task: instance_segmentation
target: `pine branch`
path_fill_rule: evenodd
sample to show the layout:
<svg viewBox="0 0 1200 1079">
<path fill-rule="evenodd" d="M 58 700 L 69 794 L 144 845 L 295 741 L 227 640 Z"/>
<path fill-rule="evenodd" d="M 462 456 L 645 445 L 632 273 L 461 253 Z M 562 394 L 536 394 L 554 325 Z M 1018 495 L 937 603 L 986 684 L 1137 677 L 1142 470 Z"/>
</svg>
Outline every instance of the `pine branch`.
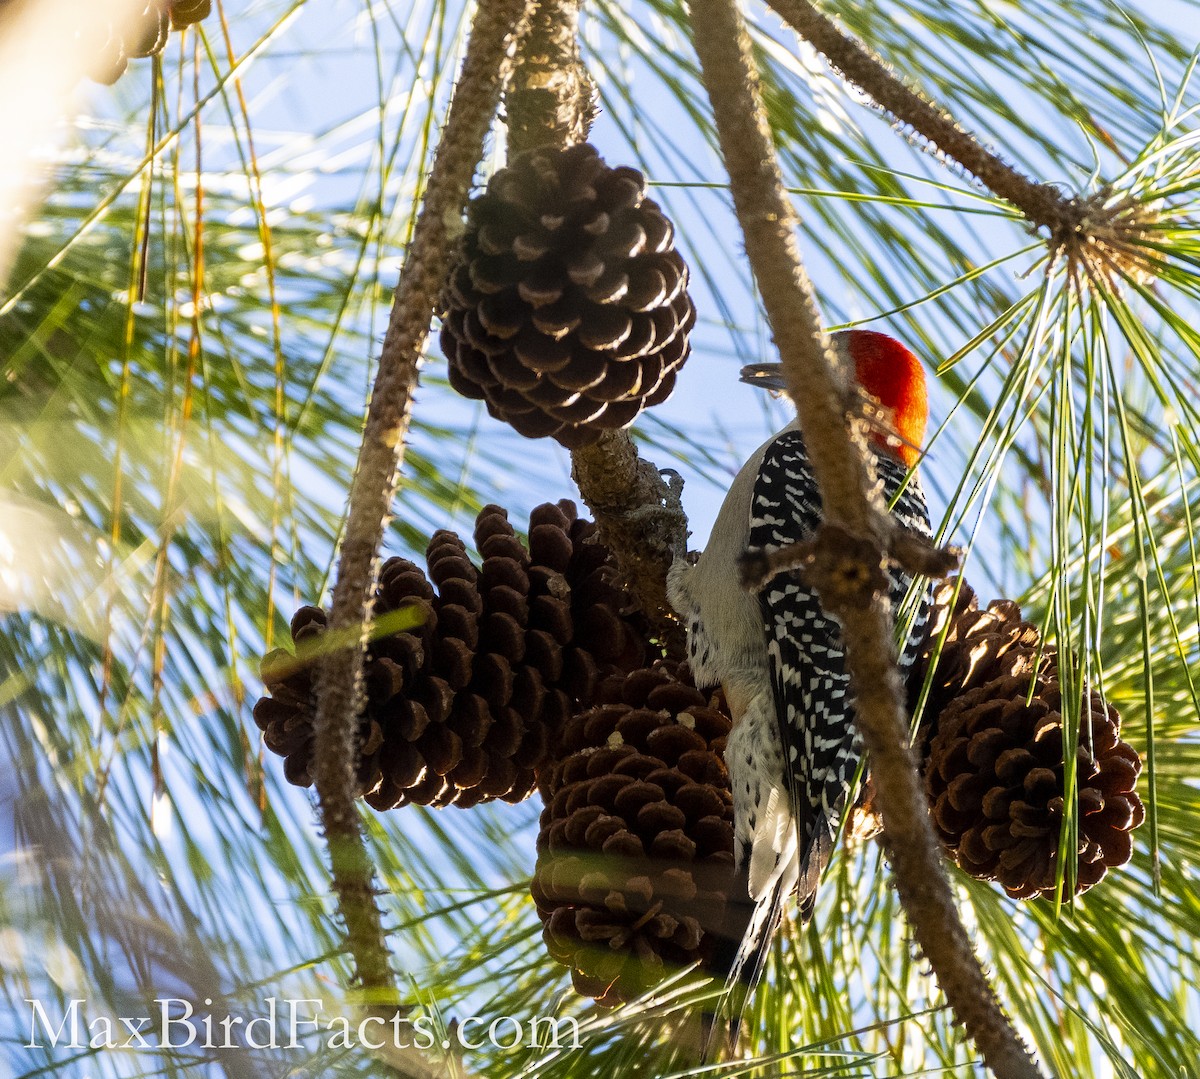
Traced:
<svg viewBox="0 0 1200 1079">
<path fill-rule="evenodd" d="M 1104 291 L 1113 289 L 1124 276 L 1152 280 L 1157 272 L 1144 243 L 1158 211 L 1129 198 L 1114 198 L 1106 187 L 1087 195 L 1066 195 L 1056 186 L 1032 179 L 986 146 L 938 104 L 897 77 L 883 59 L 841 29 L 807 0 L 766 0 L 779 16 L 824 56 L 834 68 L 904 126 L 920 135 L 926 148 L 944 160 L 954 161 L 997 195 L 1015 206 L 1032 226 L 1047 228 L 1052 263 L 1060 254 L 1065 258 L 1070 278 L 1078 290 L 1086 284 Z"/>
<path fill-rule="evenodd" d="M 540 0 L 531 18 L 530 29 L 521 42 L 511 81 L 504 94 L 504 118 L 507 126 L 510 155 L 541 146 L 567 147 L 586 140 L 596 113 L 597 89 L 581 59 L 578 41 L 579 0 Z"/>
<path fill-rule="evenodd" d="M 595 445 L 572 452 L 572 475 L 599 528 L 601 540 L 614 552 L 620 577 L 633 594 L 651 623 L 652 632 L 668 655 L 680 659 L 685 653 L 684 630 L 667 597 L 666 574 L 675 552 L 686 550 L 687 520 L 680 503 L 678 488 L 665 481 L 656 466 L 641 458 L 628 431 L 607 431 Z"/>
<path fill-rule="evenodd" d="M 1015 205 L 1032 224 L 1048 228 L 1053 235 L 1074 230 L 1082 218 L 1081 202 L 1063 194 L 1057 187 L 1031 179 L 984 145 L 978 138 L 959 124 L 945 109 L 899 79 L 879 56 L 841 29 L 807 0 L 767 0 L 768 5 L 803 38 L 816 48 L 842 76 L 872 98 L 883 109 L 921 135 L 936 152 L 958 163 L 997 195 Z"/>
<path fill-rule="evenodd" d="M 318 670 L 313 773 L 332 867 L 333 885 L 357 979 L 367 1003 L 396 1004 L 397 996 L 380 911 L 374 899 L 374 870 L 361 833 L 356 804 L 356 727 L 362 700 L 362 664 L 379 552 L 396 485 L 420 359 L 449 259 L 453 223 L 459 220 L 499 99 L 501 87 L 511 71 L 513 46 L 527 27 L 533 0 L 481 0 L 407 257 L 397 286 L 350 495 L 345 537 L 340 556 L 328 627 L 336 637 L 355 641 L 355 646 L 333 650 L 323 657 Z"/>
<path fill-rule="evenodd" d="M 847 377 L 821 328 L 811 286 L 801 262 L 794 232 L 796 221 L 784 189 L 762 104 L 748 36 L 735 0 L 692 0 L 693 34 L 748 255 L 780 353 L 786 379 L 796 406 L 827 518 L 818 532 L 810 571 L 825 605 L 842 625 L 859 726 L 870 758 L 890 857 L 902 903 L 951 1007 L 979 1048 L 988 1066 L 999 1076 L 1033 1078 L 1042 1075 L 1000 1008 L 955 908 L 909 744 L 902 683 L 898 675 L 885 587 L 880 587 L 891 522 L 876 493 L 862 424 L 847 422 Z"/>
</svg>

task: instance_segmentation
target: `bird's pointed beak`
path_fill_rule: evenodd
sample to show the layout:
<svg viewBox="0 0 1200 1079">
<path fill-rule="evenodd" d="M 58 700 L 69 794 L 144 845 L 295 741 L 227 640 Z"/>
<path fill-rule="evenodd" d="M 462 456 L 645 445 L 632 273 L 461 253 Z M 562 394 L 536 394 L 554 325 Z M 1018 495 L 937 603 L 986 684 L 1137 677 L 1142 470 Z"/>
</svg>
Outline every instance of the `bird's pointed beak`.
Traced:
<svg viewBox="0 0 1200 1079">
<path fill-rule="evenodd" d="M 783 391 L 787 388 L 782 372 L 782 365 L 776 362 L 745 365 L 740 371 L 740 380 L 744 383 L 772 391 Z"/>
</svg>

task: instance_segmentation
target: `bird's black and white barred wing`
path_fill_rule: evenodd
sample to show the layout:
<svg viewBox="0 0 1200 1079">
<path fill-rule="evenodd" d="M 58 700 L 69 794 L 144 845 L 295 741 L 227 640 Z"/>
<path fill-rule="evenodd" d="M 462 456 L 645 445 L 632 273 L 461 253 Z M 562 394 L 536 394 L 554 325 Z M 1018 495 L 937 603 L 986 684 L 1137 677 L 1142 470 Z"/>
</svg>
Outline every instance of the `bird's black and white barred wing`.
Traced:
<svg viewBox="0 0 1200 1079">
<path fill-rule="evenodd" d="M 768 646 L 775 709 L 783 755 L 787 799 L 795 825 L 799 860 L 798 891 L 802 916 L 808 915 L 820 876 L 828 861 L 846 797 L 861 756 L 861 744 L 854 721 L 840 625 L 824 611 L 813 591 L 795 571 L 777 575 L 764 586 L 759 597 Z M 771 443 L 759 471 L 752 498 L 749 547 L 773 550 L 812 537 L 822 517 L 821 502 L 800 432 L 787 432 Z M 929 533 L 924 497 L 913 477 L 892 510 L 899 523 Z M 904 465 L 887 454 L 878 454 L 876 464 L 889 503 L 908 476 Z M 902 650 L 901 671 L 907 674 L 923 639 L 929 604 L 927 592 Z M 889 591 L 893 612 L 898 612 L 912 579 L 893 565 L 889 571 Z"/>
</svg>

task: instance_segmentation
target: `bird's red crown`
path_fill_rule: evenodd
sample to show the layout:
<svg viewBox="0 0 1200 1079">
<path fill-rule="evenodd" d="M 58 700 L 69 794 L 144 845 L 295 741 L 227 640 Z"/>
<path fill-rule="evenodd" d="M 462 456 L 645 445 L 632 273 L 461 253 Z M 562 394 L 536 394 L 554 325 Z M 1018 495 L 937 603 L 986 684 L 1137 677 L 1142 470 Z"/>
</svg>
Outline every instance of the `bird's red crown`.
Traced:
<svg viewBox="0 0 1200 1079">
<path fill-rule="evenodd" d="M 917 463 L 924 437 L 928 414 L 928 407 L 925 377 L 921 363 L 912 352 L 898 341 L 880 332 L 856 329 L 837 334 L 836 338 L 854 364 L 858 382 L 866 392 L 879 400 L 891 413 L 891 425 L 903 441 L 898 445 L 884 433 L 878 432 L 871 435 L 874 441 L 912 467 Z"/>
</svg>

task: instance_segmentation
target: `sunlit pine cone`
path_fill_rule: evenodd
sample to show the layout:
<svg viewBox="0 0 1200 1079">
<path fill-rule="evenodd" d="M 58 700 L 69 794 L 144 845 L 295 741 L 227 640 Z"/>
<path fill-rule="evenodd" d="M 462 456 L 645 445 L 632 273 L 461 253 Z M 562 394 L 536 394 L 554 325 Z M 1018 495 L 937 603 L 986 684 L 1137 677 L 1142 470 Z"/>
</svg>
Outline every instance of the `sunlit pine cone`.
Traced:
<svg viewBox="0 0 1200 1079">
<path fill-rule="evenodd" d="M 170 28 L 170 20 L 162 0 L 152 0 L 145 7 L 132 28 L 125 36 L 125 48 L 129 58 L 145 58 L 160 53 L 166 44 Z"/>
<path fill-rule="evenodd" d="M 964 871 L 978 878 L 998 881 L 1014 898 L 1026 899 L 1054 893 L 1064 798 L 1063 718 L 1059 683 L 1051 679 L 1039 679 L 1028 705 L 1029 674 L 1002 677 L 970 690 L 951 701 L 941 713 L 925 772 L 932 818 L 941 839 Z M 1142 764 L 1135 749 L 1119 739 L 1119 715 L 1095 692 L 1084 689 L 1085 718 L 1080 726 L 1076 756 L 1079 845 L 1076 869 L 1076 892 L 1092 887 L 1112 868 L 1128 862 L 1132 851 L 1131 831 L 1143 821 L 1145 811 L 1134 787 Z"/>
<path fill-rule="evenodd" d="M 615 570 L 609 549 L 590 541 L 596 526 L 577 517 L 573 502 L 537 506 L 530 518 L 530 552 L 517 538 L 502 507 L 488 505 L 477 518 L 474 539 L 483 561 L 476 567 L 458 536 L 448 531 L 435 532 L 426 551 L 429 577 L 408 559 L 390 558 L 381 570 L 375 605 L 376 631 L 364 659 L 365 708 L 360 719 L 358 775 L 362 796 L 378 810 L 411 803 L 465 807 L 496 798 L 517 802 L 530 795 L 552 739 L 576 710 L 589 706 L 601 677 L 642 666 L 646 649 L 644 619 L 624 609 L 629 599 L 610 583 Z M 311 664 L 327 622 L 323 610 L 307 607 L 292 622 L 298 658 L 281 649 L 263 660 L 263 677 L 270 694 L 256 704 L 253 714 L 268 747 L 285 756 L 285 774 L 292 783 L 310 785 L 315 694 Z"/>
<path fill-rule="evenodd" d="M 539 856 L 531 888 L 550 955 L 570 968 L 576 991 L 609 1006 L 636 998 L 672 970 L 709 957 L 714 943 L 709 927 L 720 925 L 732 880 L 732 801 L 723 752 L 731 721 L 718 698 L 710 701 L 692 685 L 685 666 L 662 664 L 604 680 L 595 707 L 571 719 L 557 748 L 558 759 L 543 771 L 540 787 L 544 802 L 538 842 Z"/>
<path fill-rule="evenodd" d="M 489 412 L 528 437 L 551 436 L 570 448 L 591 444 L 603 430 L 628 426 L 643 409 L 667 400 L 686 355 L 696 312 L 687 291 L 688 269 L 673 245 L 674 229 L 657 204 L 646 196 L 644 175 L 629 167 L 608 168 L 592 145 L 584 143 L 564 149 L 545 147 L 528 150 L 492 176 L 484 193 L 470 202 L 467 226 L 445 288 L 441 346 L 448 359 L 450 382 L 464 396 L 485 401 Z"/>
<path fill-rule="evenodd" d="M 107 37 L 96 50 L 96 54 L 87 67 L 87 74 L 93 81 L 106 85 L 114 85 L 128 68 L 128 56 L 122 34 L 118 28 L 110 24 Z"/>
<path fill-rule="evenodd" d="M 1055 664 L 1054 649 L 1042 646 L 1037 628 L 1022 619 L 1020 607 L 1011 600 L 993 600 L 984 611 L 979 609 L 977 595 L 967 582 L 954 579 L 942 583 L 935 589 L 925 648 L 911 670 L 908 686 L 910 712 L 915 710 L 934 649 L 948 620 L 949 626 L 922 712 L 916 743 L 922 761 L 928 756 L 929 744 L 938 728 L 939 718 L 948 704 L 967 691 L 1009 675 L 1032 675 L 1036 667 L 1043 674 Z"/>
</svg>

